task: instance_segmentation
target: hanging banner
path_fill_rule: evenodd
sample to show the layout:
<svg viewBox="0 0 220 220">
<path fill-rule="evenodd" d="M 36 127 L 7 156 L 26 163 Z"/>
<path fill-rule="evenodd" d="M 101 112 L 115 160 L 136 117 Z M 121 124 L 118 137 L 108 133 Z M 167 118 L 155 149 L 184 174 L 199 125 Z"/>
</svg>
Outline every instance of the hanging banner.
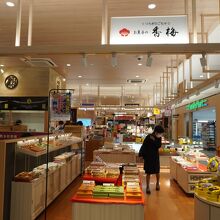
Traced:
<svg viewBox="0 0 220 220">
<path fill-rule="evenodd" d="M 111 17 L 111 23 L 110 44 L 185 44 L 189 43 L 189 34 L 187 20 L 187 15 L 181 15 L 179 16 L 149 16 L 127 17 Z"/>
<path fill-rule="evenodd" d="M 69 93 L 55 93 L 51 95 L 50 103 L 50 107 L 51 115 L 50 113 L 51 119 L 51 121 L 66 121 L 70 120 L 71 114 L 71 94 Z"/>
<path fill-rule="evenodd" d="M 166 108 L 164 112 L 164 116 L 166 117 L 170 117 L 172 115 L 172 111 L 170 107 L 166 107 Z"/>
</svg>

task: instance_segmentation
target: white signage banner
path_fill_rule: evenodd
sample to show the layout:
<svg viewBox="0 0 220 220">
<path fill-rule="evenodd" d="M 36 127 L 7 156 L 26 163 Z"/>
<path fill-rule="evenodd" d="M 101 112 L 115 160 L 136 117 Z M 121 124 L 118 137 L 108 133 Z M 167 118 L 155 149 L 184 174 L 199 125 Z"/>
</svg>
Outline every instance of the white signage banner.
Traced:
<svg viewBox="0 0 220 220">
<path fill-rule="evenodd" d="M 111 23 L 110 44 L 185 44 L 189 43 L 189 36 L 187 20 L 187 15 L 181 15 L 179 16 L 149 16 L 127 17 L 111 17 Z"/>
</svg>

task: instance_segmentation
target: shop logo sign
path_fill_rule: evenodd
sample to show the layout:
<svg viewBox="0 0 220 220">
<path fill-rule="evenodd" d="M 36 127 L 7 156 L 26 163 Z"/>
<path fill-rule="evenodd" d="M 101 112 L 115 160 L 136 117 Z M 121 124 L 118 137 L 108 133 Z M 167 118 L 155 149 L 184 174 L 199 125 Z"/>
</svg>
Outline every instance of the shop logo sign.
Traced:
<svg viewBox="0 0 220 220">
<path fill-rule="evenodd" d="M 125 28 L 124 28 L 119 31 L 119 32 L 122 37 L 126 37 L 130 34 L 130 30 L 129 30 Z"/>
<path fill-rule="evenodd" d="M 200 108 L 208 106 L 207 100 L 208 101 L 207 99 L 202 99 L 200 100 L 199 100 L 187 105 L 186 108 L 186 110 L 192 111 L 193 110 L 199 109 Z"/>
<path fill-rule="evenodd" d="M 122 17 L 112 17 L 111 21 L 110 44 L 115 44 L 113 45 L 122 44 L 185 44 L 189 43 L 189 34 L 187 20 L 187 15 L 179 15 L 177 16 L 144 16 Z"/>
</svg>

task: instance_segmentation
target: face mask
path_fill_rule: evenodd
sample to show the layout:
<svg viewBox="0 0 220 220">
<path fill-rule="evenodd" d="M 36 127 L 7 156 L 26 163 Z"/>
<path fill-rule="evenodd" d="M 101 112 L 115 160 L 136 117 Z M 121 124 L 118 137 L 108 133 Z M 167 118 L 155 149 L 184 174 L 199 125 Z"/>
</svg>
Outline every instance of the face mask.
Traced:
<svg viewBox="0 0 220 220">
<path fill-rule="evenodd" d="M 154 135 L 158 138 L 160 138 L 164 135 L 162 134 L 158 133 Z"/>
</svg>

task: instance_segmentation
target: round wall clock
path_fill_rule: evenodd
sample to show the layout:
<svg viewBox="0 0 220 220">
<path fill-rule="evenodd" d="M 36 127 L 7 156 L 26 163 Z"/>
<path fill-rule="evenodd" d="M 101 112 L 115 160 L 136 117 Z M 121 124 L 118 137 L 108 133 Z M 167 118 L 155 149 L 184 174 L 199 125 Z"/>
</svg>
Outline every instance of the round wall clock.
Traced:
<svg viewBox="0 0 220 220">
<path fill-rule="evenodd" d="M 18 78 L 14 75 L 10 75 L 6 77 L 5 82 L 5 86 L 9 89 L 13 89 L 17 87 L 18 83 Z"/>
</svg>

